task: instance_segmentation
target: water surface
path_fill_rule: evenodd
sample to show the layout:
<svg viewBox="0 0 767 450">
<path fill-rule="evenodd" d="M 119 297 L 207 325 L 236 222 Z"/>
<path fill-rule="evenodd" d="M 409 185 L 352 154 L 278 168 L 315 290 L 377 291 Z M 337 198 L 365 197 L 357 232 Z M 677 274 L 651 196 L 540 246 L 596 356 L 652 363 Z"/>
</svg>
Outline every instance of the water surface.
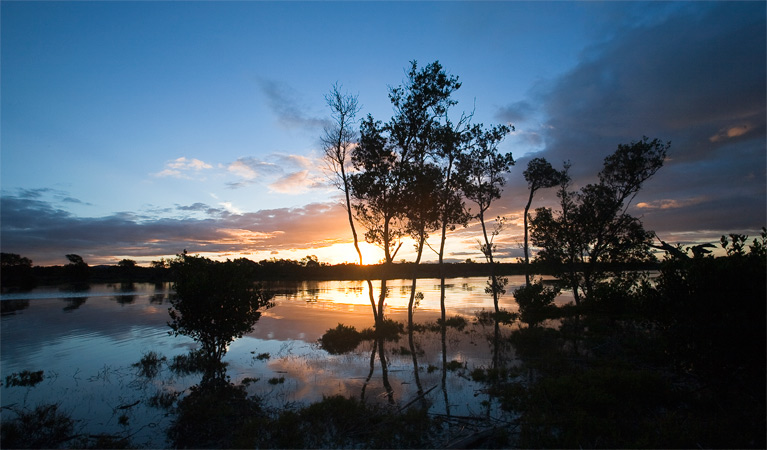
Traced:
<svg viewBox="0 0 767 450">
<path fill-rule="evenodd" d="M 485 293 L 486 278 L 458 278 L 446 280 L 445 303 L 448 316 L 461 315 L 471 323 L 463 329 L 448 328 L 443 345 L 440 331 L 414 332 L 415 359 L 411 353 L 407 334 L 384 345 L 384 366 L 372 342 L 363 342 L 354 352 L 334 356 L 319 347 L 317 340 L 329 329 L 341 323 L 361 330 L 374 325 L 366 281 L 315 281 L 269 284 L 269 288 L 277 292 L 273 307 L 265 311 L 252 332 L 232 343 L 224 359 L 231 382 L 240 383 L 246 378 L 259 380 L 248 384 L 248 393 L 259 396 L 271 408 L 292 407 L 320 400 L 325 396 L 339 394 L 402 407 L 423 392 L 433 388 L 425 397 L 433 414 L 503 414 L 483 392 L 483 386 L 470 380 L 470 370 L 493 366 L 495 327 L 477 322 L 476 313 L 494 310 L 492 297 Z M 156 352 L 169 359 L 197 347 L 189 337 L 168 335 L 169 284 L 136 283 L 132 284 L 94 284 L 83 290 L 67 290 L 60 287 L 41 287 L 29 292 L 1 296 L 3 309 L 0 348 L 2 378 L 23 370 L 44 371 L 45 381 L 34 387 L 2 387 L 2 419 L 14 417 L 12 410 L 31 408 L 42 403 L 56 403 L 77 421 L 78 433 L 130 435 L 133 444 L 151 447 L 166 446 L 164 431 L 172 419 L 172 414 L 163 408 L 150 406 L 150 399 L 161 392 L 182 394 L 201 380 L 199 375 L 177 376 L 166 367 L 153 379 L 140 376 L 134 366 L 148 350 Z M 415 290 L 424 294 L 415 313 L 415 323 L 433 324 L 440 316 L 440 279 L 420 279 Z M 386 317 L 406 323 L 412 280 L 387 280 Z M 501 297 L 500 306 L 512 312 L 518 309 L 510 292 L 524 282 L 524 277 L 510 277 L 509 294 Z M 514 350 L 500 345 L 502 359 L 513 364 Z M 443 361 L 460 363 L 459 369 L 447 371 L 443 384 Z M 380 290 L 381 281 L 372 282 L 376 299 Z"/>
</svg>

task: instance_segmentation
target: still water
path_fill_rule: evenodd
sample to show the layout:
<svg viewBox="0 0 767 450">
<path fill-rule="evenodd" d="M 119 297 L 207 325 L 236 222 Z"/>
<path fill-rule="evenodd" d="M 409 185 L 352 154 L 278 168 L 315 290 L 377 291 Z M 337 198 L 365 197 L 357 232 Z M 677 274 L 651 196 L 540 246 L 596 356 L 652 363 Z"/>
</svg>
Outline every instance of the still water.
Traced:
<svg viewBox="0 0 767 450">
<path fill-rule="evenodd" d="M 341 323 L 361 330 L 373 326 L 374 321 L 366 281 L 314 281 L 272 284 L 275 306 L 265 311 L 252 332 L 232 343 L 224 359 L 231 382 L 238 384 L 249 378 L 247 391 L 274 408 L 295 407 L 338 394 L 402 407 L 426 390 L 431 413 L 453 415 L 503 414 L 470 375 L 472 369 L 492 367 L 496 336 L 493 326 L 477 321 L 477 312 L 494 310 L 492 297 L 484 292 L 487 278 L 458 278 L 446 280 L 446 316 L 464 316 L 469 323 L 464 329 L 448 328 L 443 348 L 441 332 L 428 329 L 414 333 L 415 357 L 410 353 L 407 333 L 397 342 L 386 342 L 384 348 L 385 371 L 371 341 L 363 341 L 354 352 L 332 356 L 316 343 L 325 332 Z M 152 405 L 151 399 L 161 393 L 182 394 L 200 381 L 200 374 L 176 375 L 165 366 L 153 379 L 141 376 L 133 365 L 151 350 L 169 359 L 197 347 L 191 338 L 170 336 L 168 332 L 170 284 L 92 284 L 85 290 L 69 291 L 59 287 L 42 287 L 26 293 L 3 295 L 0 346 L 2 389 L 2 420 L 12 419 L 18 411 L 53 402 L 77 421 L 76 433 L 129 436 L 133 444 L 148 447 L 165 447 L 165 430 L 174 418 L 169 410 Z M 413 317 L 416 323 L 433 324 L 440 316 L 440 279 L 419 279 L 416 290 L 424 294 Z M 387 280 L 386 317 L 406 324 L 412 280 Z M 33 387 L 6 386 L 6 376 L 23 371 L 44 371 L 44 381 Z M 524 283 L 524 277 L 509 277 L 508 294 L 501 297 L 500 307 L 512 312 L 519 310 L 510 292 Z M 498 347 L 506 364 L 514 364 L 513 348 Z M 443 362 L 455 362 L 442 382 Z M 376 299 L 382 282 L 372 282 Z M 513 328 L 506 326 L 501 332 L 507 333 Z M 557 303 L 569 301 L 565 295 Z"/>
</svg>

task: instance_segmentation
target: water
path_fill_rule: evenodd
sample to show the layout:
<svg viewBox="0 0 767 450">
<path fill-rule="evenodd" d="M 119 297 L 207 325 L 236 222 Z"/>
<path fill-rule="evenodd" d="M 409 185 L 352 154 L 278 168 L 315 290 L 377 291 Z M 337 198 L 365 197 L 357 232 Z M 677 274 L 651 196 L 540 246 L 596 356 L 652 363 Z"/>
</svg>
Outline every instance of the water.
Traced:
<svg viewBox="0 0 767 450">
<path fill-rule="evenodd" d="M 187 353 L 197 345 L 186 336 L 170 337 L 167 324 L 170 290 L 169 284 L 94 284 L 84 291 L 69 291 L 56 287 L 42 287 L 29 292 L 1 296 L 3 310 L 0 345 L 1 379 L 24 370 L 44 371 L 45 381 L 34 387 L 2 387 L 2 420 L 15 418 L 14 410 L 30 409 L 39 404 L 56 403 L 77 422 L 76 433 L 129 436 L 133 444 L 148 447 L 165 447 L 165 430 L 174 417 L 164 408 L 150 406 L 150 399 L 160 393 L 183 393 L 201 380 L 199 375 L 178 376 L 165 367 L 158 376 L 150 379 L 138 375 L 138 369 L 131 366 L 151 350 L 171 360 L 173 356 Z M 361 330 L 373 326 L 372 310 L 365 281 L 320 281 L 272 284 L 275 306 L 265 311 L 252 332 L 232 343 L 224 359 L 231 382 L 238 383 L 247 378 L 260 380 L 248 385 L 248 394 L 257 395 L 273 408 L 289 407 L 317 401 L 328 395 L 365 396 L 364 400 L 405 405 L 421 391 L 437 386 L 427 397 L 435 414 L 467 415 L 484 413 L 503 414 L 483 392 L 483 386 L 470 380 L 469 372 L 475 368 L 492 366 L 491 327 L 476 323 L 476 312 L 493 310 L 492 297 L 485 293 L 486 278 L 459 278 L 446 280 L 447 316 L 462 315 L 471 323 L 463 330 L 449 328 L 446 337 L 446 361 L 458 361 L 464 367 L 448 373 L 442 394 L 442 344 L 440 332 L 426 331 L 413 334 L 418 350 L 414 362 L 406 334 L 397 342 L 386 342 L 387 378 L 376 354 L 371 375 L 372 342 L 364 342 L 350 354 L 330 355 L 316 343 L 325 332 L 341 323 Z M 440 280 L 420 279 L 416 290 L 424 294 L 413 319 L 418 323 L 434 323 L 440 316 Z M 412 280 L 387 280 L 386 317 L 405 323 Z M 500 306 L 512 312 L 518 309 L 510 292 L 524 282 L 524 277 L 510 277 L 509 293 L 501 298 Z M 514 362 L 514 349 L 504 348 L 504 360 Z M 274 385 L 267 380 L 281 377 L 285 381 Z M 381 282 L 373 281 L 376 299 Z"/>
</svg>

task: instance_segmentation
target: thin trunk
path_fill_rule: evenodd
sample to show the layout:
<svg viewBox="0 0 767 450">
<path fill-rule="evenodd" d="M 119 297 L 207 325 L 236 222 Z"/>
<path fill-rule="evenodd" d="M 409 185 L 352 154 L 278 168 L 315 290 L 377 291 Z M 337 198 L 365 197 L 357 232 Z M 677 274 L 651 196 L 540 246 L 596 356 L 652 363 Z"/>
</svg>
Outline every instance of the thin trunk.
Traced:
<svg viewBox="0 0 767 450">
<path fill-rule="evenodd" d="M 530 192 L 529 198 L 524 210 L 524 246 L 525 268 L 525 274 L 526 286 L 530 286 L 529 261 L 528 224 L 528 217 L 529 209 L 531 205 L 535 189 L 531 187 Z"/>
<path fill-rule="evenodd" d="M 376 338 L 373 343 L 370 360 L 370 370 L 368 375 L 363 384 L 361 391 L 361 399 L 364 403 L 366 389 L 369 382 L 374 372 L 375 364 L 375 359 L 376 353 L 378 346 L 378 338 Z"/>
<path fill-rule="evenodd" d="M 349 191 L 349 182 L 342 164 L 341 167 L 341 176 L 343 180 L 347 214 L 349 223 L 353 236 L 353 243 L 359 258 L 359 263 L 361 267 L 363 264 L 363 259 L 360 247 L 359 246 L 359 241 L 354 222 L 351 207 L 351 203 Z M 368 286 L 369 297 L 374 316 L 374 320 L 377 320 L 377 312 L 371 280 L 367 280 Z"/>
<path fill-rule="evenodd" d="M 425 232 L 422 230 L 420 234 L 418 249 L 414 267 L 413 279 L 411 288 L 411 292 L 409 301 L 408 306 L 408 326 L 411 330 L 413 326 L 413 313 L 414 303 L 416 292 L 416 286 L 418 265 L 420 262 L 425 242 Z"/>
<path fill-rule="evenodd" d="M 385 357 L 384 340 L 382 337 L 378 339 L 379 353 L 379 358 L 381 363 L 382 373 L 382 379 L 384 387 L 386 391 L 389 403 L 393 405 L 394 403 L 394 391 L 389 381 L 388 376 L 388 367 L 387 362 Z"/>
<path fill-rule="evenodd" d="M 484 219 L 484 210 L 480 207 L 479 218 L 481 223 L 485 244 L 484 253 L 486 258 L 490 265 L 491 290 L 493 295 L 494 307 L 496 314 L 500 311 L 499 307 L 498 282 L 496 275 L 494 259 L 493 258 L 492 245 L 488 236 Z"/>
</svg>

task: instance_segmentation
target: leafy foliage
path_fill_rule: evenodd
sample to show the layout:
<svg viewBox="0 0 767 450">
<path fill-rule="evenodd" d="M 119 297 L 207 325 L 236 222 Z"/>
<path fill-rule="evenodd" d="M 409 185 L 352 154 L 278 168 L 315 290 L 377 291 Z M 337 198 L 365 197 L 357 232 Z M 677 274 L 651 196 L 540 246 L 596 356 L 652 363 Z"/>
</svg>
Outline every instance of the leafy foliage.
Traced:
<svg viewBox="0 0 767 450">
<path fill-rule="evenodd" d="M 258 309 L 270 307 L 272 295 L 266 292 L 253 282 L 249 275 L 249 269 L 238 261 L 216 262 L 203 257 L 189 255 L 184 251 L 171 265 L 175 279 L 175 294 L 172 298 L 169 310 L 171 334 L 178 335 L 187 335 L 200 343 L 204 353 L 216 361 L 220 361 L 229 343 L 251 331 L 262 313 Z"/>
<path fill-rule="evenodd" d="M 603 168 L 599 175 L 599 183 L 586 185 L 578 192 L 569 191 L 568 163 L 562 176 L 559 194 L 561 210 L 556 214 L 549 208 L 538 208 L 531 223 L 533 243 L 541 248 L 536 259 L 545 264 L 572 288 L 576 303 L 580 303 L 581 294 L 590 297 L 598 283 L 615 274 L 630 264 L 649 262 L 654 259 L 650 249 L 653 233 L 645 231 L 640 221 L 626 213 L 627 208 L 644 183 L 661 168 L 670 144 L 664 144 L 657 139 L 650 141 L 647 137 L 627 145 L 621 144 L 613 154 L 605 158 Z"/>
<path fill-rule="evenodd" d="M 544 286 L 541 280 L 537 280 L 529 284 L 524 285 L 514 290 L 514 296 L 519 306 L 520 310 L 521 320 L 530 324 L 534 325 L 546 318 L 554 307 L 554 299 L 559 295 L 560 289 Z"/>
</svg>

